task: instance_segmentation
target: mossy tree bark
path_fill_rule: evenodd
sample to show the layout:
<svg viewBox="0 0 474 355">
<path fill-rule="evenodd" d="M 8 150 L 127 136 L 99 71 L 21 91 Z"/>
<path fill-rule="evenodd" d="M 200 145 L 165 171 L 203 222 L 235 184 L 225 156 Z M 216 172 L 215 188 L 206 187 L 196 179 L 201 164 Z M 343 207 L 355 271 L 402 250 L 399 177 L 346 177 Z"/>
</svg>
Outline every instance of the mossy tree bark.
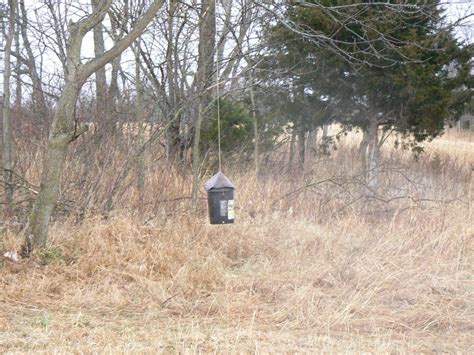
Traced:
<svg viewBox="0 0 474 355">
<path fill-rule="evenodd" d="M 152 2 L 148 9 L 130 32 L 116 43 L 112 48 L 101 55 L 85 63 L 81 63 L 81 47 L 84 36 L 97 25 L 101 23 L 110 7 L 113 0 L 108 0 L 100 3 L 90 15 L 71 25 L 70 34 L 67 48 L 66 73 L 64 88 L 58 102 L 51 127 L 46 154 L 43 163 L 43 171 L 39 193 L 28 221 L 25 231 L 25 242 L 23 247 L 22 254 L 27 255 L 35 248 L 46 246 L 50 218 L 57 201 L 60 185 L 60 180 L 67 152 L 67 146 L 81 134 L 87 130 L 87 126 L 78 126 L 74 118 L 75 107 L 80 90 L 87 78 L 119 55 L 137 39 L 162 6 L 165 0 L 156 0 Z"/>
</svg>

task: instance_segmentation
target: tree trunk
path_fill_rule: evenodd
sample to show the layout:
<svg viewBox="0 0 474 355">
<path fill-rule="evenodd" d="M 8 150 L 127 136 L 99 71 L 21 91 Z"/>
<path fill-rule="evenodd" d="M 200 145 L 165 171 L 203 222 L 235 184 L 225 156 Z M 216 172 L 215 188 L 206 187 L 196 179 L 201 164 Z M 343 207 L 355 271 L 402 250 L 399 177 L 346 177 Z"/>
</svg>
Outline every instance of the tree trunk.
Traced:
<svg viewBox="0 0 474 355">
<path fill-rule="evenodd" d="M 180 162 L 184 159 L 183 138 L 181 134 L 179 118 L 169 126 L 166 133 L 167 145 L 167 158 L 169 162 Z"/>
<path fill-rule="evenodd" d="M 143 31 L 148 24 L 154 17 L 163 4 L 165 0 L 155 0 L 130 32 L 102 55 L 93 59 L 86 63 L 81 63 L 81 47 L 84 36 L 102 21 L 112 2 L 108 0 L 101 3 L 99 7 L 90 15 L 71 25 L 70 34 L 67 49 L 67 73 L 64 87 L 57 105 L 48 142 L 47 152 L 44 159 L 40 189 L 25 230 L 25 243 L 21 254 L 28 255 L 36 247 L 44 247 L 46 243 L 50 218 L 58 198 L 61 174 L 66 156 L 68 145 L 87 129 L 87 127 L 78 127 L 75 121 L 75 112 L 76 102 L 81 88 L 89 76 L 122 53 Z"/>
<path fill-rule="evenodd" d="M 54 209 L 59 193 L 61 173 L 64 165 L 68 145 L 75 137 L 80 132 L 76 132 L 71 119 L 74 114 L 75 104 L 80 88 L 76 83 L 67 82 L 58 104 L 57 110 L 54 116 L 50 137 L 48 143 L 46 155 L 43 162 L 43 173 L 42 173 L 40 190 L 29 218 L 25 233 L 26 238 L 22 253 L 24 255 L 28 255 L 36 247 L 43 248 L 46 244 L 50 217 Z"/>
<path fill-rule="evenodd" d="M 471 169 L 470 174 L 470 182 L 468 196 L 468 201 L 470 201 L 469 206 L 468 204 L 469 209 L 469 213 L 467 217 L 467 220 L 471 220 L 472 221 L 474 217 L 473 215 L 474 205 L 474 169 Z"/>
<path fill-rule="evenodd" d="M 119 73 L 121 70 L 121 53 L 116 58 L 111 61 L 111 65 L 110 84 L 108 90 L 109 107 L 111 119 L 115 119 L 113 117 L 116 112 L 117 99 L 119 94 L 119 85 L 118 83 Z M 111 25 L 111 36 L 115 43 L 122 37 L 124 30 L 121 24 L 115 16 L 109 16 Z M 126 18 L 120 18 L 120 20 L 125 21 L 129 20 L 127 15 Z"/>
<path fill-rule="evenodd" d="M 19 2 L 21 13 L 20 29 L 24 48 L 27 54 L 27 64 L 29 73 L 32 83 L 32 94 L 33 102 L 36 114 L 38 115 L 40 124 L 44 127 L 45 135 L 49 135 L 49 128 L 48 111 L 42 85 L 41 79 L 39 75 L 35 60 L 35 57 L 31 47 L 27 33 L 28 20 L 25 7 L 24 0 L 20 0 Z"/>
<path fill-rule="evenodd" d="M 297 133 L 298 153 L 298 165 L 300 170 L 304 172 L 305 154 L 305 143 L 306 133 L 304 129 L 300 128 Z"/>
<path fill-rule="evenodd" d="M 317 152 L 317 142 L 318 128 L 313 128 L 315 129 L 310 130 L 308 134 L 307 143 L 307 150 L 312 156 L 316 156 Z"/>
<path fill-rule="evenodd" d="M 3 94 L 3 103 L 2 107 L 3 115 L 3 172 L 5 188 L 5 199 L 9 210 L 12 203 L 14 190 L 13 179 L 12 144 L 11 115 L 10 90 L 11 66 L 10 62 L 12 45 L 14 37 L 14 29 L 17 4 L 15 0 L 9 0 L 9 9 L 8 32 L 4 52 Z"/>
<path fill-rule="evenodd" d="M 379 168 L 380 152 L 380 148 L 378 138 L 378 123 L 376 115 L 371 115 L 368 131 L 368 152 L 367 175 L 367 185 L 371 191 L 375 193 L 378 187 Z"/>
<path fill-rule="evenodd" d="M 232 18 L 233 0 L 221 0 L 222 8 L 222 14 L 224 26 L 220 35 L 219 40 L 217 44 L 217 61 L 219 64 L 223 63 L 228 36 L 229 32 L 230 32 L 229 25 L 227 25 L 231 23 Z"/>
<path fill-rule="evenodd" d="M 364 179 L 364 182 L 366 185 L 367 181 L 367 173 L 368 169 L 367 164 L 367 151 L 369 143 L 369 135 L 367 129 L 363 129 L 362 132 L 363 135 L 362 140 L 359 147 L 359 157 L 361 168 L 361 173 Z"/>
<path fill-rule="evenodd" d="M 200 178 L 200 165 L 201 163 L 199 158 L 200 152 L 200 132 L 203 119 L 203 109 L 201 101 L 198 106 L 197 113 L 197 118 L 195 122 L 194 129 L 194 138 L 192 154 L 192 207 L 194 214 L 197 210 L 197 201 L 199 188 Z"/>
<path fill-rule="evenodd" d="M 168 13 L 168 29 L 167 44 L 166 59 L 167 81 L 168 92 L 167 103 L 167 108 L 168 112 L 175 112 L 177 108 L 177 91 L 175 83 L 175 77 L 177 74 L 175 71 L 175 66 L 174 55 L 176 51 L 174 43 L 175 39 L 174 28 L 175 24 L 174 21 L 174 17 L 178 4 L 176 0 L 172 0 L 169 4 Z M 168 162 L 176 162 L 183 158 L 182 145 L 182 139 L 180 129 L 180 115 L 168 128 L 166 133 L 167 143 L 166 141 L 167 155 Z"/>
<path fill-rule="evenodd" d="M 328 137 L 329 130 L 329 126 L 328 124 L 324 124 L 322 128 L 322 141 L 321 148 L 322 154 L 327 155 L 329 155 L 329 135 Z"/>
<path fill-rule="evenodd" d="M 101 135 L 109 133 L 114 130 L 114 128 L 110 118 L 108 106 L 108 90 L 107 86 L 105 66 L 101 66 L 95 73 L 96 99 L 96 116 L 98 131 Z M 99 23 L 93 28 L 94 50 L 95 57 L 100 57 L 105 51 L 105 49 L 102 23 Z M 92 9 L 95 11 L 99 8 L 100 4 L 99 0 L 91 0 Z"/>
<path fill-rule="evenodd" d="M 22 96 L 21 73 L 20 75 L 21 67 L 21 58 L 17 55 L 15 68 L 16 76 L 16 81 L 15 104 L 15 108 L 18 113 L 21 107 L 22 101 Z M 18 22 L 19 16 L 18 2 L 14 0 L 15 4 L 15 10 L 16 12 L 15 17 L 17 18 L 15 31 L 15 48 L 17 53 L 20 53 L 21 49 L 20 38 L 20 34 Z"/>
<path fill-rule="evenodd" d="M 195 112 L 194 137 L 192 156 L 192 173 L 193 177 L 192 196 L 192 207 L 195 212 L 197 208 L 197 197 L 199 188 L 200 176 L 200 167 L 201 163 L 199 150 L 201 127 L 203 121 L 208 112 L 208 108 L 212 98 L 211 93 L 208 89 L 211 83 L 214 66 L 215 38 L 216 33 L 215 10 L 215 0 L 201 0 L 201 19 L 199 29 L 199 42 L 198 47 L 199 55 L 198 62 L 197 83 L 196 88 L 198 91 L 199 96 L 197 108 Z"/>
<path fill-rule="evenodd" d="M 255 174 L 258 179 L 259 173 L 259 143 L 258 124 L 257 117 L 256 106 L 253 87 L 254 84 L 252 71 L 249 72 L 250 80 L 249 86 L 250 88 L 250 95 L 252 115 L 253 126 L 254 140 L 254 160 Z"/>
<path fill-rule="evenodd" d="M 135 67 L 136 71 L 135 75 L 136 79 L 136 109 L 138 130 L 137 135 L 137 142 L 136 149 L 137 155 L 136 157 L 137 173 L 138 205 L 140 214 L 144 213 L 143 212 L 144 199 L 145 187 L 145 172 L 144 151 L 143 147 L 144 143 L 144 123 L 143 94 L 143 86 L 141 78 L 139 58 L 139 53 L 136 53 L 136 62 Z"/>
<path fill-rule="evenodd" d="M 292 129 L 291 135 L 290 146 L 288 164 L 288 168 L 290 172 L 292 171 L 293 167 L 293 163 L 295 150 L 296 136 L 296 131 L 294 127 Z"/>
</svg>

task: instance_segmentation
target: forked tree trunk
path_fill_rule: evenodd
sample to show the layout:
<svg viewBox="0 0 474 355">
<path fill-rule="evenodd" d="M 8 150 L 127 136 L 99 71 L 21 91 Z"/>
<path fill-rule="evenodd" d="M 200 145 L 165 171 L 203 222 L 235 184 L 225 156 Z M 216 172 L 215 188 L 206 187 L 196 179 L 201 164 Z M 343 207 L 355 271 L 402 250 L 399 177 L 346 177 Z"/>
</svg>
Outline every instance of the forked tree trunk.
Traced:
<svg viewBox="0 0 474 355">
<path fill-rule="evenodd" d="M 28 255 L 36 247 L 44 247 L 46 243 L 50 218 L 58 198 L 60 186 L 60 180 L 67 152 L 68 145 L 87 129 L 86 125 L 78 127 L 74 120 L 76 102 L 81 88 L 89 76 L 115 58 L 132 44 L 154 17 L 163 4 L 165 0 L 155 0 L 135 26 L 127 35 L 116 43 L 110 50 L 86 63 L 81 63 L 81 47 L 84 36 L 102 21 L 112 2 L 108 0 L 101 3 L 99 7 L 90 15 L 84 18 L 77 23 L 71 25 L 70 35 L 67 50 L 67 63 L 65 84 L 54 115 L 46 153 L 43 164 L 43 172 L 39 192 L 25 230 L 25 243 L 21 254 Z"/>
<path fill-rule="evenodd" d="M 67 145 L 86 128 L 82 128 L 80 133 L 75 131 L 71 119 L 74 115 L 75 104 L 80 88 L 72 82 L 66 84 L 57 106 L 57 110 L 54 116 L 46 154 L 44 158 L 40 190 L 29 218 L 25 233 L 26 238 L 22 253 L 24 255 L 28 255 L 34 247 L 44 247 L 46 243 L 50 217 L 53 211 L 58 197 L 60 185 L 60 180 L 67 152 Z"/>
</svg>

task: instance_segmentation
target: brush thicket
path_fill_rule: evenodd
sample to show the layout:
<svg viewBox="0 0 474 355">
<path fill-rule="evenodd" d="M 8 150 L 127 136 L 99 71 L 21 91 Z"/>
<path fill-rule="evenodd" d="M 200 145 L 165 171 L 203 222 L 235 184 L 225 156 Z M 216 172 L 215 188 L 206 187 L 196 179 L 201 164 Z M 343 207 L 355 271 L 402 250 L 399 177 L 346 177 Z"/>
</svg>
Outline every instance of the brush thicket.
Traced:
<svg viewBox="0 0 474 355">
<path fill-rule="evenodd" d="M 65 172 L 60 203 L 52 225 L 47 249 L 35 251 L 31 258 L 14 263 L 4 259 L 0 261 L 0 349 L 12 351 L 208 351 L 227 352 L 236 351 L 277 352 L 352 351 L 469 352 L 473 350 L 473 282 L 472 161 L 443 150 L 414 159 L 412 155 L 390 149 L 384 150 L 379 189 L 375 195 L 365 190 L 355 146 L 341 144 L 330 156 L 312 157 L 300 173 L 296 167 L 287 174 L 285 151 L 269 156 L 258 180 L 250 165 L 234 165 L 227 160 L 225 172 L 236 185 L 236 221 L 234 225 L 212 226 L 207 223 L 205 193 L 201 191 L 197 217 L 190 212 L 190 177 L 188 171 L 165 163 L 158 146 L 147 151 L 145 200 L 139 211 L 134 168 L 123 179 L 118 177 L 133 154 L 133 144 L 125 141 L 115 146 L 104 144 L 94 151 L 78 144 L 72 148 Z M 23 170 L 31 183 L 37 183 L 40 174 L 37 155 L 25 153 Z M 15 227 L 3 230 L 2 249 L 18 248 L 20 243 Z M 112 207 L 105 202 L 113 191 Z"/>
</svg>

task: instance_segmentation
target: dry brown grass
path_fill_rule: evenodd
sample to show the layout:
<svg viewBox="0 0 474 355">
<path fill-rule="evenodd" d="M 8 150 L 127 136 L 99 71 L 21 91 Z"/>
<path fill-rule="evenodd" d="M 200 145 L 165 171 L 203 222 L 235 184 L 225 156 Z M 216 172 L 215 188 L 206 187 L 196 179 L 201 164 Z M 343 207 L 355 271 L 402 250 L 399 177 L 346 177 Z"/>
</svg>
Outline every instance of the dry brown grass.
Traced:
<svg viewBox="0 0 474 355">
<path fill-rule="evenodd" d="M 280 173 L 280 166 L 268 165 L 265 176 L 258 182 L 249 171 L 227 170 L 237 186 L 237 224 L 213 227 L 207 224 L 205 204 L 202 200 L 199 219 L 188 213 L 189 200 L 177 199 L 189 193 L 189 177 L 159 166 L 151 168 L 147 177 L 148 189 L 145 216 L 141 218 L 134 213 L 135 194 L 133 188 L 127 189 L 117 202 L 117 210 L 105 216 L 92 214 L 81 221 L 75 216 L 60 218 L 52 225 L 49 248 L 15 264 L 3 258 L 0 262 L 0 350 L 14 352 L 263 352 L 473 352 L 474 318 L 473 271 L 474 226 L 472 222 L 472 169 L 465 159 L 450 158 L 449 151 L 434 156 L 426 155 L 417 161 L 403 152 L 390 151 L 385 153 L 381 192 L 368 200 L 358 178 L 356 157 L 354 149 L 342 147 L 330 157 L 314 159 L 306 165 L 306 175 Z M 14 229 L 4 229 L 3 249 L 19 247 Z M 71 187 L 71 198 L 79 198 Z"/>
</svg>

